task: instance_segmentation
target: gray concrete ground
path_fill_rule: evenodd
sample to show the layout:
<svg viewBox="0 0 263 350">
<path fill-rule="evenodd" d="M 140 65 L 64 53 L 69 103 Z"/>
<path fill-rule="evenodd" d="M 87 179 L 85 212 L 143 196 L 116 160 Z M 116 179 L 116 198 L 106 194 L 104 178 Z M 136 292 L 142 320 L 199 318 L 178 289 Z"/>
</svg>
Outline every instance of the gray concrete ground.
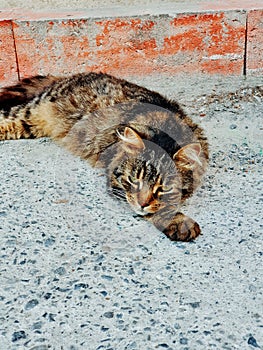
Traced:
<svg viewBox="0 0 263 350">
<path fill-rule="evenodd" d="M 26 349 L 35 350 L 60 349 L 67 350 L 86 349 L 90 350 L 157 349 L 196 350 L 212 349 L 245 350 L 256 348 L 263 349 L 263 342 L 262 211 L 262 149 L 263 77 L 244 80 L 237 78 L 194 78 L 180 77 L 154 79 L 150 77 L 142 83 L 179 100 L 189 112 L 205 129 L 210 142 L 211 160 L 204 184 L 185 207 L 185 211 L 199 222 L 204 233 L 193 243 L 171 242 L 148 223 L 133 216 L 129 209 L 105 194 L 105 179 L 101 170 L 93 170 L 84 162 L 72 156 L 47 139 L 0 142 L 1 185 L 0 210 L 0 350 Z"/>
</svg>

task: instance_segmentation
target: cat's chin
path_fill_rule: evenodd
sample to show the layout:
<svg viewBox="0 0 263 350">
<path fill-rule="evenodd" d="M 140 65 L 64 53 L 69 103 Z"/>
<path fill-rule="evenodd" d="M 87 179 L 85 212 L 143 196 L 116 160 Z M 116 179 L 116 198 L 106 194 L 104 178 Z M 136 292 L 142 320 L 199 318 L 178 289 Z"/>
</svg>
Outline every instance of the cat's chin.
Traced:
<svg viewBox="0 0 263 350">
<path fill-rule="evenodd" d="M 149 215 L 150 213 L 145 212 L 147 211 L 141 210 L 134 210 L 134 207 L 133 210 L 138 216 L 143 216 L 141 217 Z"/>
</svg>

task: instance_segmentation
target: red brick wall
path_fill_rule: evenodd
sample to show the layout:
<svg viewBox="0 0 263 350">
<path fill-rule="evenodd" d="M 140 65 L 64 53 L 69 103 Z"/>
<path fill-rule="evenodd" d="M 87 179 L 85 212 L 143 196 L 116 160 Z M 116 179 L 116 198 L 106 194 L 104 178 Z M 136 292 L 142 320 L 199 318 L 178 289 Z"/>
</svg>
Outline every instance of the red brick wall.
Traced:
<svg viewBox="0 0 263 350">
<path fill-rule="evenodd" d="M 17 73 L 18 69 L 17 66 L 14 40 L 12 26 L 12 22 L 9 20 L 0 21 L 0 84 L 7 82 L 13 82 L 17 80 Z"/>
<path fill-rule="evenodd" d="M 247 51 L 246 68 L 247 74 L 252 74 L 263 75 L 263 9 L 261 10 L 251 10 L 248 14 L 247 47 Z"/>
<path fill-rule="evenodd" d="M 198 5 L 197 12 L 182 11 L 171 15 L 160 15 L 120 16 L 95 18 L 90 16 L 88 12 L 56 13 L 23 13 L 16 11 L 9 12 L 5 11 L 0 12 L 0 85 L 10 84 L 19 77 L 24 77 L 36 74 L 65 74 L 76 72 L 93 70 L 106 72 L 124 77 L 145 75 L 157 73 L 168 74 L 185 73 L 209 73 L 241 75 L 245 74 L 263 74 L 263 9 L 250 9 L 252 2 L 239 1 L 240 8 L 235 8 L 236 1 L 226 2 L 226 7 L 205 10 L 207 4 L 202 2 L 202 8 Z"/>
</svg>

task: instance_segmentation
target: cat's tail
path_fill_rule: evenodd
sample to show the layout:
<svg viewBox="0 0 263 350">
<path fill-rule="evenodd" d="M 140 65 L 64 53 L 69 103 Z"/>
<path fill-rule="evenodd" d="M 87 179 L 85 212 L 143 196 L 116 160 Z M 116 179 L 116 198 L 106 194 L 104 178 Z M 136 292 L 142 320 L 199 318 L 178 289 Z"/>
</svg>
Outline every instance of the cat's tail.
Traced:
<svg viewBox="0 0 263 350">
<path fill-rule="evenodd" d="M 6 87 L 0 88 L 0 110 L 4 111 L 6 115 L 10 111 L 12 107 L 25 104 L 44 91 L 48 87 L 52 84 L 60 79 L 60 78 L 53 76 L 46 76 L 39 75 L 29 78 L 25 78 L 15 85 Z"/>
</svg>

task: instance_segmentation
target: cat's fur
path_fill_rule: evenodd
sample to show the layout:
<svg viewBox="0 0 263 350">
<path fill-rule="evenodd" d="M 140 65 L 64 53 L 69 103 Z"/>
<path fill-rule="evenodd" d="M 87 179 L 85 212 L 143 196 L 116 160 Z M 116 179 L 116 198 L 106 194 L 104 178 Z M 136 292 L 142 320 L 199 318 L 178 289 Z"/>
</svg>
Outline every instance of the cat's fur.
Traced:
<svg viewBox="0 0 263 350">
<path fill-rule="evenodd" d="M 39 76 L 25 79 L 16 85 L 1 89 L 0 94 L 0 140 L 43 137 L 50 137 L 69 149 L 73 153 L 87 160 L 94 166 L 102 166 L 106 169 L 110 191 L 128 202 L 135 212 L 151 222 L 172 240 L 188 241 L 197 237 L 200 233 L 199 225 L 190 218 L 179 212 L 179 207 L 193 192 L 200 183 L 208 161 L 208 145 L 202 129 L 189 118 L 175 101 L 171 101 L 158 93 L 106 74 L 98 73 L 83 73 L 68 77 Z"/>
</svg>

